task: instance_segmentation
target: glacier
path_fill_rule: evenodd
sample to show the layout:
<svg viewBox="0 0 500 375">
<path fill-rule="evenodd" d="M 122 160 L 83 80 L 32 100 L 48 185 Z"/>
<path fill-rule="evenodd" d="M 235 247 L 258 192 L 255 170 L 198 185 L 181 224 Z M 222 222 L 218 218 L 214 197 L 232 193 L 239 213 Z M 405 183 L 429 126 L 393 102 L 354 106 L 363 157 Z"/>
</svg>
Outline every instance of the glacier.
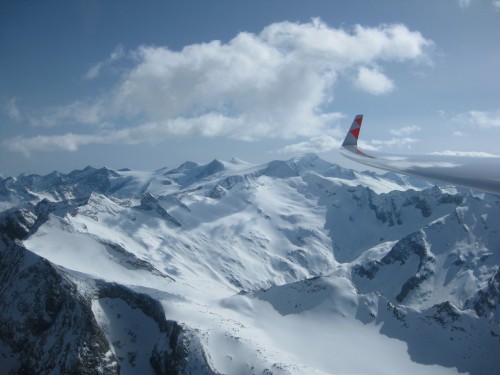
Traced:
<svg viewBox="0 0 500 375">
<path fill-rule="evenodd" d="M 236 159 L 199 164 L 190 162 L 152 172 L 89 167 L 66 174 L 55 172 L 45 176 L 25 175 L 0 179 L 0 373 L 205 374 L 492 374 L 500 367 L 500 200 L 498 196 L 388 173 L 356 172 L 309 154 L 296 158 L 255 165 Z"/>
</svg>

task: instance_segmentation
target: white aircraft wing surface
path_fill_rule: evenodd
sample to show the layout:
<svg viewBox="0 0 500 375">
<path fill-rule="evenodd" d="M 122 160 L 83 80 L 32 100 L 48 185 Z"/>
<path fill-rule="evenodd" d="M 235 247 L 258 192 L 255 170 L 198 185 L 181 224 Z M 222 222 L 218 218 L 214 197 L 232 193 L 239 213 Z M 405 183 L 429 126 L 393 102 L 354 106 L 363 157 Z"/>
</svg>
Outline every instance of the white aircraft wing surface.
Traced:
<svg viewBox="0 0 500 375">
<path fill-rule="evenodd" d="M 362 151 L 357 144 L 363 118 L 363 115 L 357 115 L 354 120 L 347 134 L 340 150 L 343 156 L 360 163 L 385 170 L 429 179 L 475 189 L 500 195 L 500 157 L 443 156 L 439 155 L 426 155 L 394 154 Z"/>
</svg>

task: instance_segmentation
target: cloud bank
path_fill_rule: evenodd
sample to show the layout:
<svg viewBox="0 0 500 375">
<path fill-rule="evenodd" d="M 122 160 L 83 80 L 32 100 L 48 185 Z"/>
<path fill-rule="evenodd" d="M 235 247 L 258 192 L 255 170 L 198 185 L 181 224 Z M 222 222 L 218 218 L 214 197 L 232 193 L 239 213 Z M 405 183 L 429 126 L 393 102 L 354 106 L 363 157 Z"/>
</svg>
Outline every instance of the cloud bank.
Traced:
<svg viewBox="0 0 500 375">
<path fill-rule="evenodd" d="M 277 153 L 284 154 L 300 154 L 313 152 L 314 153 L 318 153 L 330 151 L 339 148 L 341 144 L 339 140 L 331 136 L 327 135 L 321 135 L 319 136 L 310 138 L 309 140 L 300 142 L 286 146 L 278 150 L 277 149 Z"/>
<path fill-rule="evenodd" d="M 324 134 L 331 136 L 331 128 L 340 117 L 340 113 L 324 111 L 331 104 L 337 77 L 346 75 L 360 89 L 374 95 L 387 94 L 396 86 L 379 68 L 385 63 L 425 61 L 432 42 L 401 24 L 366 27 L 357 25 L 350 29 L 330 27 L 319 19 L 314 19 L 307 23 L 280 22 L 269 25 L 258 34 L 242 32 L 226 43 L 218 41 L 189 45 L 178 51 L 159 46 L 141 46 L 126 54 L 120 46 L 105 60 L 89 69 L 83 78 L 97 80 L 103 73 L 103 67 L 109 67 L 126 55 L 132 65 L 120 73 L 114 86 L 94 98 L 76 101 L 65 106 L 50 109 L 30 118 L 33 125 L 57 127 L 70 126 L 79 130 L 55 135 L 40 135 L 32 138 L 19 137 L 3 141 L 3 147 L 28 154 L 32 151 L 55 150 L 76 150 L 81 146 L 94 143 L 110 144 L 119 143 L 155 142 L 174 137 L 204 136 L 251 140 L 275 138 L 286 139 L 309 137 L 318 142 Z"/>
<path fill-rule="evenodd" d="M 387 140 L 377 140 L 375 139 L 370 142 L 374 147 L 385 146 L 395 148 L 411 148 L 412 143 L 416 143 L 420 141 L 417 139 L 409 137 L 395 137 Z"/>
<path fill-rule="evenodd" d="M 458 0 L 459 7 L 462 9 L 466 9 L 470 7 L 472 3 L 472 0 Z M 500 0 L 491 0 L 491 4 L 496 11 L 500 10 Z"/>
<path fill-rule="evenodd" d="M 467 151 L 462 151 L 444 150 L 446 151 L 442 151 L 429 153 L 429 155 L 449 156 L 470 157 L 492 158 L 496 158 L 500 157 L 500 155 L 493 154 L 485 152 Z"/>
<path fill-rule="evenodd" d="M 483 129 L 487 129 L 500 128 L 500 111 L 494 112 L 472 110 L 467 112 L 456 115 L 452 118 L 453 121 L 462 125 L 475 126 Z"/>
</svg>

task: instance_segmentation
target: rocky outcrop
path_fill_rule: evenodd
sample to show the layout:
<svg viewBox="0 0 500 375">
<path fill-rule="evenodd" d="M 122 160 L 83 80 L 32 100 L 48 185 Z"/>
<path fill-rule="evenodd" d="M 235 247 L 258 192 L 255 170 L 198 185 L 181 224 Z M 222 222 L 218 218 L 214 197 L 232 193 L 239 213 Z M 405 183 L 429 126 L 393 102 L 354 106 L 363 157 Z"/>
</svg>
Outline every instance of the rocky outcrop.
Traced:
<svg viewBox="0 0 500 375">
<path fill-rule="evenodd" d="M 107 341 L 96 323 L 91 311 L 89 302 L 80 295 L 75 284 L 46 260 L 33 254 L 20 245 L 8 240 L 0 254 L 0 340 L 9 347 L 19 360 L 12 370 L 18 373 L 27 373 L 48 374 L 65 373 L 94 374 L 98 369 L 104 374 L 119 374 L 119 368 Z"/>
<path fill-rule="evenodd" d="M 155 212 L 163 218 L 175 226 L 181 227 L 181 223 L 175 218 L 166 211 L 160 204 L 157 198 L 150 193 L 146 193 L 144 197 L 142 198 L 140 206 L 136 207 L 142 210 L 150 211 L 151 210 Z"/>
<path fill-rule="evenodd" d="M 162 306 L 158 301 L 145 294 L 135 292 L 121 285 L 97 281 L 84 286 L 85 292 L 80 290 L 86 281 L 81 280 L 76 284 L 74 279 L 46 260 L 28 251 L 20 244 L 4 238 L 0 243 L 0 342 L 0 356 L 4 361 L 0 368 L 4 372 L 47 374 L 119 374 L 122 360 L 135 360 L 134 351 L 126 358 L 116 357 L 109 339 L 98 324 L 92 309 L 92 303 L 101 299 L 121 300 L 134 310 L 138 310 L 156 323 L 159 338 L 149 354 L 149 363 L 156 374 L 186 374 L 193 373 L 216 374 L 210 368 L 204 351 L 197 337 L 175 322 L 167 320 Z M 135 327 L 131 326 L 127 329 L 133 336 Z"/>
</svg>

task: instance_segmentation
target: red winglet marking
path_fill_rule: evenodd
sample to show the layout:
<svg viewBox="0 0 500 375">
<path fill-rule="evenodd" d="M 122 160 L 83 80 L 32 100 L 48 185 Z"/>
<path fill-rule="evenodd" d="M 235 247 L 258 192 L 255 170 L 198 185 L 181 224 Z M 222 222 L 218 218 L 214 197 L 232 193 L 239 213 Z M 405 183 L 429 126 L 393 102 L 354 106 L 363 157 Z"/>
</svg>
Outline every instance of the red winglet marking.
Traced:
<svg viewBox="0 0 500 375">
<path fill-rule="evenodd" d="M 363 117 L 359 116 L 361 117 L 357 117 L 355 120 L 356 124 L 357 123 L 360 127 L 362 122 Z"/>
<path fill-rule="evenodd" d="M 357 154 L 365 156 L 365 157 L 374 158 L 374 157 L 367 154 L 358 149 L 356 149 L 356 152 Z"/>
<path fill-rule="evenodd" d="M 356 128 L 352 130 L 351 129 L 351 134 L 357 139 L 358 139 L 360 130 L 360 128 Z"/>
</svg>

